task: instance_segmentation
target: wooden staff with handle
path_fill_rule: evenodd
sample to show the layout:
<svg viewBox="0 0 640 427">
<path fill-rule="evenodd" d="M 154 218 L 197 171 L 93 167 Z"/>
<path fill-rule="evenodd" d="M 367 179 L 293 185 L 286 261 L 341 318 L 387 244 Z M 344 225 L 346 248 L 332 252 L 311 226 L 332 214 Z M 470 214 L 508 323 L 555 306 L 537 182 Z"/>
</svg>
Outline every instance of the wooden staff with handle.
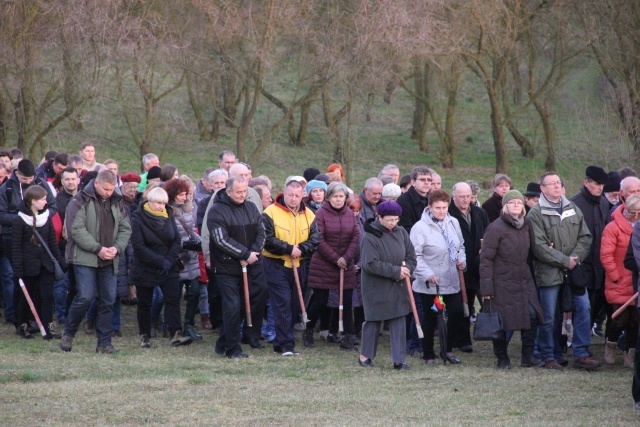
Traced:
<svg viewBox="0 0 640 427">
<path fill-rule="evenodd" d="M 245 304 L 246 322 L 248 327 L 252 327 L 251 313 L 250 300 L 249 291 L 248 278 L 247 267 L 242 265 L 243 280 L 244 294 Z"/>
<path fill-rule="evenodd" d="M 405 277 L 405 282 L 407 290 L 411 308 L 414 318 L 415 324 L 419 338 L 424 338 L 424 336 L 419 317 L 415 302 L 410 279 L 409 277 Z M 405 266 L 405 262 L 403 261 L 402 265 Z"/>
<path fill-rule="evenodd" d="M 19 280 L 19 284 L 26 299 L 33 315 L 36 321 L 42 336 L 46 336 L 46 332 L 40 319 L 36 309 L 29 294 L 25 284 L 21 278 Z"/>
<path fill-rule="evenodd" d="M 344 280 L 344 271 L 341 267 L 340 269 L 340 273 L 339 290 L 339 332 L 343 332 L 344 331 L 343 322 L 343 302 Z"/>
<path fill-rule="evenodd" d="M 464 317 L 469 317 L 470 315 L 469 307 L 468 302 L 468 298 L 466 292 L 466 287 L 463 272 L 462 270 L 457 269 L 460 283 L 460 287 L 462 296 L 463 304 Z"/>
<path fill-rule="evenodd" d="M 630 305 L 638 298 L 639 294 L 639 292 L 637 292 L 619 308 L 611 315 L 612 319 L 614 319 L 618 316 Z"/>
<path fill-rule="evenodd" d="M 292 257 L 291 259 L 294 278 L 301 308 L 302 315 L 302 319 L 305 324 L 309 321 L 306 310 L 303 296 L 302 292 L 296 263 L 296 259 Z"/>
</svg>

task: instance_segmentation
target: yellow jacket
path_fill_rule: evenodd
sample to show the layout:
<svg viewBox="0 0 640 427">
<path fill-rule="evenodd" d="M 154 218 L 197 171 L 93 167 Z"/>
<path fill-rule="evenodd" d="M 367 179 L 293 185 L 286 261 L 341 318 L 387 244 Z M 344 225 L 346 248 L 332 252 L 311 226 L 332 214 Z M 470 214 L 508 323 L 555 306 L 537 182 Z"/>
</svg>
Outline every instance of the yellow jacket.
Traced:
<svg viewBox="0 0 640 427">
<path fill-rule="evenodd" d="M 291 255 L 294 245 L 298 245 L 302 253 L 301 260 L 312 255 L 319 242 L 320 234 L 315 222 L 315 214 L 301 203 L 300 210 L 295 214 L 284 204 L 283 195 L 279 194 L 274 203 L 266 208 L 262 215 L 266 236 L 265 246 L 262 254 L 269 258 L 283 260 L 285 267 L 292 268 Z"/>
</svg>

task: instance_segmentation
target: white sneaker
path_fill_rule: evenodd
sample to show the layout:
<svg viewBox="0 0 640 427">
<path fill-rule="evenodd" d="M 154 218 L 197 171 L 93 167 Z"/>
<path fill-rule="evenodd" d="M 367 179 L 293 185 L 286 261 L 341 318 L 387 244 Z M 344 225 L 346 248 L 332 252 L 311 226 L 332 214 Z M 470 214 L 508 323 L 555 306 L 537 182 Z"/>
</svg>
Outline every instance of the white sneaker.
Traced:
<svg viewBox="0 0 640 427">
<path fill-rule="evenodd" d="M 290 356 L 294 356 L 299 355 L 299 352 L 293 349 L 291 350 L 287 350 L 283 351 L 282 356 L 286 356 L 286 357 Z"/>
</svg>

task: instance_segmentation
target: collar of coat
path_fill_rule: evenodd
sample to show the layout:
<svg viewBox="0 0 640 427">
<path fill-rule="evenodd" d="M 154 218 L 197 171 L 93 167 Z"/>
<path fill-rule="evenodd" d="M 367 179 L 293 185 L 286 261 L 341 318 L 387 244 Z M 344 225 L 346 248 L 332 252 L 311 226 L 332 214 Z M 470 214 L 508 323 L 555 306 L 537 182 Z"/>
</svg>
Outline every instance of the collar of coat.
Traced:
<svg viewBox="0 0 640 427">
<path fill-rule="evenodd" d="M 545 215 L 561 216 L 556 210 L 542 194 L 539 200 L 539 202 L 541 213 Z M 570 208 L 574 208 L 574 204 L 568 199 L 562 195 L 560 199 L 561 204 L 562 208 L 562 212 Z"/>
<path fill-rule="evenodd" d="M 36 222 L 35 226 L 38 228 L 45 225 L 49 217 L 49 210 L 45 209 L 43 212 L 36 215 Z M 33 227 L 33 216 L 20 211 L 18 214 L 21 219 L 28 225 Z"/>
</svg>

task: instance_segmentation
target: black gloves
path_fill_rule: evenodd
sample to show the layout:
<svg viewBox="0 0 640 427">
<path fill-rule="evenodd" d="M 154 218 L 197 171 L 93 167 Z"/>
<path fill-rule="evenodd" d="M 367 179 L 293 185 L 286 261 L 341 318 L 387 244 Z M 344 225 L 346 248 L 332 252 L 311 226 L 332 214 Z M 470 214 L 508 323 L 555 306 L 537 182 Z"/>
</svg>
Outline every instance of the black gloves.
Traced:
<svg viewBox="0 0 640 427">
<path fill-rule="evenodd" d="M 164 258 L 161 269 L 158 272 L 159 275 L 167 275 L 171 269 L 172 267 L 172 265 L 170 261 Z"/>
<path fill-rule="evenodd" d="M 186 250 L 197 251 L 201 251 L 202 249 L 201 241 L 195 240 L 187 240 L 189 241 L 184 241 L 182 244 L 182 248 Z"/>
</svg>

